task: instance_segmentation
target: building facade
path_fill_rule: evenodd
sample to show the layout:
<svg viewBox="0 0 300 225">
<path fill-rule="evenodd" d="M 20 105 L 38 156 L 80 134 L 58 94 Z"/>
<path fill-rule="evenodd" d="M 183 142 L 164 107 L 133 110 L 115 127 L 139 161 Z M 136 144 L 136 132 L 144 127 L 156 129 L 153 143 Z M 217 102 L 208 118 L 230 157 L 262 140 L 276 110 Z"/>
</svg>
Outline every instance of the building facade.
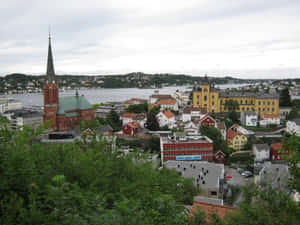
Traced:
<svg viewBox="0 0 300 225">
<path fill-rule="evenodd" d="M 54 131 L 68 131 L 74 128 L 78 125 L 80 121 L 84 121 L 88 119 L 93 120 L 94 118 L 95 111 L 90 103 L 86 99 L 84 96 L 79 96 L 77 90 L 75 96 L 70 96 L 62 98 L 59 98 L 59 92 L 58 83 L 55 76 L 53 60 L 51 44 L 51 38 L 49 37 L 48 55 L 47 64 L 47 68 L 46 77 L 43 89 L 44 99 L 44 107 L 43 122 L 51 121 L 51 126 Z"/>
<path fill-rule="evenodd" d="M 167 137 L 161 138 L 160 145 L 161 143 L 161 157 L 162 161 L 175 160 L 182 161 L 189 160 L 193 160 L 193 161 L 197 160 L 212 161 L 213 159 L 213 142 L 208 137 L 204 136 L 186 136 L 185 134 L 181 134 L 175 133 L 175 135 L 171 137 Z"/>
<path fill-rule="evenodd" d="M 19 101 L 11 98 L 0 98 L 0 114 L 2 114 L 6 112 L 7 111 L 15 110 L 19 110 L 23 108 L 22 102 Z"/>
<path fill-rule="evenodd" d="M 235 150 L 240 150 L 244 148 L 246 144 L 248 139 L 247 138 L 245 134 L 240 131 L 239 132 L 239 127 L 235 125 L 234 125 L 228 129 L 226 137 L 227 137 L 227 142 L 229 147 L 233 148 Z"/>
<path fill-rule="evenodd" d="M 239 107 L 235 112 L 252 111 L 259 113 L 272 114 L 279 114 L 279 100 L 278 96 L 271 94 L 260 93 L 244 92 L 233 92 L 223 91 L 219 89 L 212 87 L 207 81 L 199 88 L 195 87 L 193 91 L 193 106 L 199 108 L 206 108 L 208 113 L 217 113 L 228 112 L 231 110 L 227 108 L 226 109 L 225 105 L 228 100 L 233 100 L 238 102 Z"/>
</svg>

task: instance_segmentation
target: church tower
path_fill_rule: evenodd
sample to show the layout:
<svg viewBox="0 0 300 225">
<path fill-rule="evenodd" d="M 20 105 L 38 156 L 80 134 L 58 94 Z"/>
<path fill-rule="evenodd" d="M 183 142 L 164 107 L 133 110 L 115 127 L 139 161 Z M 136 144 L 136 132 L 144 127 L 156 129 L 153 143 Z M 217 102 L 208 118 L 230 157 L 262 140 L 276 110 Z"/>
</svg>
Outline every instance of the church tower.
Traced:
<svg viewBox="0 0 300 225">
<path fill-rule="evenodd" d="M 59 91 L 58 84 L 56 80 L 54 68 L 52 52 L 51 45 L 51 38 L 49 34 L 48 58 L 47 61 L 47 69 L 45 81 L 43 89 L 44 99 L 44 110 L 43 121 L 45 122 L 51 120 L 52 122 L 52 127 L 55 131 L 57 129 L 56 122 L 56 116 L 59 104 Z"/>
</svg>

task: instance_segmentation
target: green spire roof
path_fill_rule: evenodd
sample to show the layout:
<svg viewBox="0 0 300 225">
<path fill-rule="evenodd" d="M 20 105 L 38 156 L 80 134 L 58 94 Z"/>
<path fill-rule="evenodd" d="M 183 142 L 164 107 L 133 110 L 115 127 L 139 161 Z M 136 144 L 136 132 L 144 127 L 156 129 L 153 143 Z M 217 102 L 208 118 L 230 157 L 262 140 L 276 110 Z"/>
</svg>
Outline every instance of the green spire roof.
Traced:
<svg viewBox="0 0 300 225">
<path fill-rule="evenodd" d="M 51 37 L 49 33 L 49 40 L 48 53 L 47 66 L 47 70 L 46 75 L 48 79 L 49 82 L 52 82 L 53 79 L 55 79 L 55 74 L 53 60 L 51 45 Z"/>
<path fill-rule="evenodd" d="M 59 99 L 59 108 L 57 114 L 64 114 L 69 111 L 78 110 L 82 110 L 93 109 L 92 105 L 90 104 L 84 96 L 70 96 L 68 97 L 64 97 Z"/>
</svg>

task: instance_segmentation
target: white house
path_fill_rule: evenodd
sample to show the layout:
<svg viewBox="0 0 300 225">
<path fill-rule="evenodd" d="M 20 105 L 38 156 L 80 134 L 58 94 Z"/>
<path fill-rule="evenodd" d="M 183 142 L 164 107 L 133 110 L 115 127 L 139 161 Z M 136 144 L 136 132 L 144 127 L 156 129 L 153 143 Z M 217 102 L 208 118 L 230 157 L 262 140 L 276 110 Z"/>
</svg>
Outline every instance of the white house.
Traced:
<svg viewBox="0 0 300 225">
<path fill-rule="evenodd" d="M 241 124 L 245 126 L 256 126 L 258 121 L 258 116 L 256 112 L 241 112 Z"/>
<path fill-rule="evenodd" d="M 179 107 L 183 107 L 187 105 L 189 101 L 189 93 L 191 92 L 184 92 L 177 90 L 173 95 L 172 93 L 172 97 L 175 99 L 176 99 L 177 102 Z"/>
<path fill-rule="evenodd" d="M 136 122 L 141 126 L 139 127 L 144 127 L 144 126 L 147 121 L 147 117 L 145 113 L 137 113 L 139 114 L 133 113 L 126 113 L 122 114 L 122 115 L 120 119 L 122 120 L 122 125 L 128 124 L 128 123 L 136 121 L 134 122 Z"/>
<path fill-rule="evenodd" d="M 185 132 L 188 134 L 186 135 L 197 136 L 199 135 L 199 125 L 192 121 L 187 121 L 189 122 L 184 123 L 184 132 Z"/>
<path fill-rule="evenodd" d="M 167 110 L 162 112 L 161 112 L 156 115 L 156 117 L 160 127 L 162 127 L 167 125 L 169 128 L 173 128 L 175 125 L 175 116 L 171 111 Z"/>
<path fill-rule="evenodd" d="M 185 122 L 193 120 L 199 120 L 206 114 L 206 110 L 202 108 L 186 107 L 185 107 L 182 114 L 182 121 Z"/>
<path fill-rule="evenodd" d="M 160 109 L 161 111 L 170 109 L 171 110 L 178 111 L 178 104 L 175 99 L 171 98 L 167 99 L 161 99 L 157 102 L 155 104 L 156 106 L 160 106 Z"/>
<path fill-rule="evenodd" d="M 295 119 L 291 121 L 287 121 L 286 127 L 286 131 L 289 133 L 296 133 L 297 136 L 300 136 L 300 118 L 296 118 L 298 119 Z"/>
<path fill-rule="evenodd" d="M 255 157 L 255 161 L 260 161 L 269 160 L 270 158 L 270 149 L 268 145 L 269 144 L 254 144 L 253 147 L 253 154 Z"/>
<path fill-rule="evenodd" d="M 259 122 L 261 126 L 276 125 L 280 125 L 280 115 L 278 114 L 263 114 L 261 117 Z"/>
</svg>

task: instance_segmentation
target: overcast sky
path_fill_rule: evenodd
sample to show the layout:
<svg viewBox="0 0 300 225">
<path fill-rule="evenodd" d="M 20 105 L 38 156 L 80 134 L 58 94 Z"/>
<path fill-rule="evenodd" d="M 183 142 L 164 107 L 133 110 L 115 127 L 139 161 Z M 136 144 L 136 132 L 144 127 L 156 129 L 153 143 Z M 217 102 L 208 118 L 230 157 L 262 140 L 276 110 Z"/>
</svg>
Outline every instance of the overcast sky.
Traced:
<svg viewBox="0 0 300 225">
<path fill-rule="evenodd" d="M 35 74 L 44 74 L 46 70 L 46 63 L 48 39 L 48 28 L 51 24 L 52 44 L 56 74 L 110 74 L 134 72 L 139 71 L 153 73 L 159 72 L 182 73 L 201 76 L 206 73 L 210 76 L 232 76 L 242 78 L 271 78 L 300 77 L 300 0 L 147 0 L 42 0 L 9 0 L 0 6 L 0 75 L 16 72 Z"/>
</svg>

